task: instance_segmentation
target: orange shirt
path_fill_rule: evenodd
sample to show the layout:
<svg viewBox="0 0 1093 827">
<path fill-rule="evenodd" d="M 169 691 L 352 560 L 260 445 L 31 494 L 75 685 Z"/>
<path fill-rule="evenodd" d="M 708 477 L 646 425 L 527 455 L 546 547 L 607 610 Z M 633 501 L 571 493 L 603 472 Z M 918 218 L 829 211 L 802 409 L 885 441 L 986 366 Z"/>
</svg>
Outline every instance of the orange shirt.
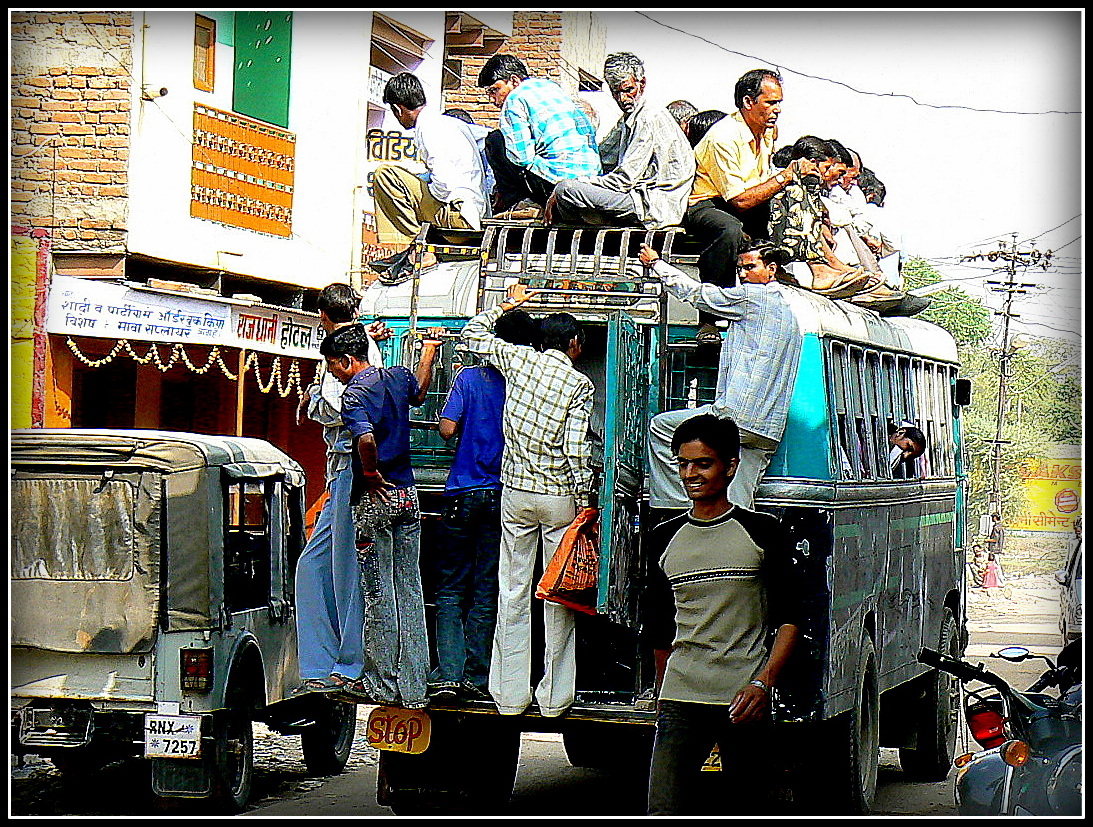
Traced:
<svg viewBox="0 0 1093 827">
<path fill-rule="evenodd" d="M 688 205 L 716 197 L 730 200 L 750 188 L 770 178 L 773 174 L 770 160 L 776 135 L 773 129 L 764 131 L 759 146 L 738 109 L 714 124 L 695 148 L 696 174 Z"/>
</svg>

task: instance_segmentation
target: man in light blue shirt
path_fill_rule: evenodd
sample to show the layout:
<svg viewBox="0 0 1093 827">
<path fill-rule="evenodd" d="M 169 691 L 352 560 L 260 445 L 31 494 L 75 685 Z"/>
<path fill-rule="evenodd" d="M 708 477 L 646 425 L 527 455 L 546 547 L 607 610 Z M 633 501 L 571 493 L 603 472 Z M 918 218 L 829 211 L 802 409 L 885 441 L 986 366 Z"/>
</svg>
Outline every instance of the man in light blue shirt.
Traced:
<svg viewBox="0 0 1093 827">
<path fill-rule="evenodd" d="M 690 503 L 679 484 L 670 443 L 677 425 L 695 415 L 706 413 L 735 420 L 740 429 L 741 446 L 739 467 L 729 489 L 729 500 L 742 508 L 753 509 L 755 490 L 783 435 L 802 347 L 802 334 L 776 276 L 787 254 L 767 241 L 751 243 L 738 257 L 737 271 L 741 284 L 727 289 L 695 280 L 661 260 L 650 246 L 642 244 L 640 259 L 663 281 L 665 287 L 675 298 L 730 321 L 720 350 L 720 361 L 714 403 L 695 408 L 664 412 L 654 417 L 650 426 L 650 505 L 655 508 L 684 509 Z"/>
</svg>

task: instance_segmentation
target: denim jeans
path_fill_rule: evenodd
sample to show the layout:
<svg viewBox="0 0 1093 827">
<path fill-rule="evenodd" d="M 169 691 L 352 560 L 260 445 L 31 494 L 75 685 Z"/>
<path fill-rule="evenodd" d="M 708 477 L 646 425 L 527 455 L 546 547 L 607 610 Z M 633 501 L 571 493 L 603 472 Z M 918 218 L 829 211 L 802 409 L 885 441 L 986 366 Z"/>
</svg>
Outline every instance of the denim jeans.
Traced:
<svg viewBox="0 0 1093 827">
<path fill-rule="evenodd" d="M 361 676 L 366 692 L 378 703 L 420 707 L 426 705 L 426 683 L 429 659 L 419 561 L 420 553 L 420 516 L 416 487 L 388 489 L 389 504 L 373 501 L 366 493 L 354 507 L 357 549 L 364 605 L 363 632 L 364 665 Z"/>
<path fill-rule="evenodd" d="M 429 678 L 440 683 L 466 681 L 484 690 L 487 686 L 491 650 L 497 610 L 498 581 L 497 576 L 501 527 L 500 488 L 467 491 L 451 497 L 445 509 L 436 561 L 436 641 L 439 664 Z"/>
<path fill-rule="evenodd" d="M 352 484 L 352 468 L 348 465 L 329 483 L 330 496 L 323 506 L 309 540 L 297 563 L 295 586 L 297 609 L 296 619 L 300 675 L 304 679 L 324 679 L 335 672 L 351 679 L 359 677 L 362 666 L 362 598 L 360 586 L 360 571 L 355 550 L 353 521 L 349 503 Z"/>
<path fill-rule="evenodd" d="M 729 721 L 728 705 L 691 703 L 661 700 L 658 705 L 656 732 L 649 779 L 648 815 L 727 815 L 756 814 L 762 800 L 760 792 L 771 771 L 763 745 L 769 737 L 768 718 L 759 723 L 735 724 Z M 720 747 L 722 772 L 702 773 L 701 768 L 715 743 Z"/>
</svg>

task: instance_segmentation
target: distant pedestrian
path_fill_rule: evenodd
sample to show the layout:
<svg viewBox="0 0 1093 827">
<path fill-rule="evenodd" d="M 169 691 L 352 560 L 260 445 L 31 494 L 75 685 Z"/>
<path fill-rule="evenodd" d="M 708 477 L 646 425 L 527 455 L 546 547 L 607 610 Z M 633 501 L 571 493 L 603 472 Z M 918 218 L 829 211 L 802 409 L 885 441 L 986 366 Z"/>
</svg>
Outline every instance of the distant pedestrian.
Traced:
<svg viewBox="0 0 1093 827">
<path fill-rule="evenodd" d="M 991 552 L 988 555 L 986 570 L 983 577 L 983 587 L 989 590 L 1001 586 L 1001 571 L 995 553 Z"/>
</svg>

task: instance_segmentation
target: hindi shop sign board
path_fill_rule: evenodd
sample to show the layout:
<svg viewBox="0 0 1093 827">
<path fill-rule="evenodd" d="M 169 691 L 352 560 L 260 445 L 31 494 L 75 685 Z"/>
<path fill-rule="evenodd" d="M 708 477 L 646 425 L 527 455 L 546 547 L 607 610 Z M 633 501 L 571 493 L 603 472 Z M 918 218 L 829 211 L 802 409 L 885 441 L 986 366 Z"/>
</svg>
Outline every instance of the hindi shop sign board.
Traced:
<svg viewBox="0 0 1093 827">
<path fill-rule="evenodd" d="M 1023 532 L 1041 532 L 1072 533 L 1074 520 L 1082 514 L 1082 471 L 1081 448 L 1077 445 L 1064 445 L 1051 452 L 1052 456 L 1037 458 L 1023 465 L 1020 472 L 1027 502 L 1026 510 L 1007 524 L 1007 528 Z"/>
<path fill-rule="evenodd" d="M 63 335 L 243 348 L 285 356 L 320 360 L 319 346 L 325 334 L 315 315 L 267 306 L 226 302 L 138 289 L 123 285 L 55 275 L 50 291 L 46 324 L 47 332 Z"/>
</svg>

